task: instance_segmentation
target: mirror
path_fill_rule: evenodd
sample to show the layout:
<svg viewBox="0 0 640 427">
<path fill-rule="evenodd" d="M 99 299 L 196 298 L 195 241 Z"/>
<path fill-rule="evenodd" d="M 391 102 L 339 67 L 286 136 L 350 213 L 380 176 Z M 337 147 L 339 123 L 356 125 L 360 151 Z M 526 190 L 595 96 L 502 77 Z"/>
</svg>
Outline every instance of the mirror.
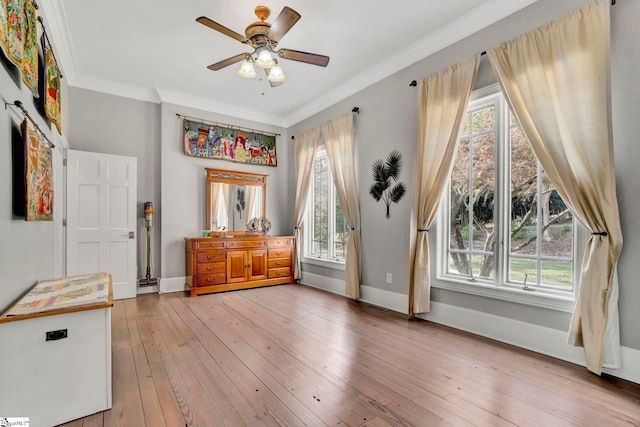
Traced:
<svg viewBox="0 0 640 427">
<path fill-rule="evenodd" d="M 266 179 L 267 175 L 218 169 L 206 168 L 206 229 L 214 231 L 219 230 L 241 231 L 246 229 L 246 225 L 249 220 L 266 216 Z"/>
</svg>

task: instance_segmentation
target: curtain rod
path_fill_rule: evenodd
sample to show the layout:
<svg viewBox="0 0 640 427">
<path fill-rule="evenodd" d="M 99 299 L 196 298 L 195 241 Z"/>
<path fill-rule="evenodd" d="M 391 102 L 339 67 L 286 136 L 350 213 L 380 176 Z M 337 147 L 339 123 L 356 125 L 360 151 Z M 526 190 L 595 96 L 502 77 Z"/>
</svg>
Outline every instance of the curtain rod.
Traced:
<svg viewBox="0 0 640 427">
<path fill-rule="evenodd" d="M 232 129 L 240 130 L 244 131 L 260 133 L 266 135 L 281 136 L 281 134 L 254 129 L 242 127 L 230 124 L 218 122 L 212 122 L 201 118 L 185 115 L 179 113 L 175 113 L 177 117 L 187 118 L 197 120 L 203 122 L 207 124 L 216 125 L 221 125 L 230 127 Z"/>
<path fill-rule="evenodd" d="M 38 16 L 37 19 L 40 24 L 41 25 L 44 36 L 50 47 L 51 53 L 53 57 L 56 64 L 58 70 L 59 78 L 62 79 L 63 77 L 62 73 L 60 72 L 60 68 L 59 63 L 52 48 L 52 43 L 51 43 L 46 31 L 44 23 L 41 16 Z"/>
<path fill-rule="evenodd" d="M 353 112 L 351 113 L 354 113 L 359 114 L 360 112 L 360 107 L 356 106 L 354 107 L 353 107 L 351 111 Z M 295 135 L 292 135 L 291 138 L 293 140 L 295 140 Z"/>
<path fill-rule="evenodd" d="M 5 102 L 5 111 L 8 106 L 16 107 L 21 110 L 23 115 L 29 120 L 37 131 L 46 141 L 51 148 L 55 148 L 55 145 L 51 142 L 38 125 L 32 118 L 28 112 L 23 106 L 22 102 L 18 100 L 15 100 L 14 103 L 9 103 Z"/>
<path fill-rule="evenodd" d="M 412 80 L 409 85 L 411 87 L 415 87 L 417 86 L 417 82 L 416 80 Z M 483 51 L 479 54 L 482 56 L 486 55 L 488 53 L 485 51 Z M 613 7 L 616 3 L 616 0 L 611 0 L 611 4 Z"/>
</svg>

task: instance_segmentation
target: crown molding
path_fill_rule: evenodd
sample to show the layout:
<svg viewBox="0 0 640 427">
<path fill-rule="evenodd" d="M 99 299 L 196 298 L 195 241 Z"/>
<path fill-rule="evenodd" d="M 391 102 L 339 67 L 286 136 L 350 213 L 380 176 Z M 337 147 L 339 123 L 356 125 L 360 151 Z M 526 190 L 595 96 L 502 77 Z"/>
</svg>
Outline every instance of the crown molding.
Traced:
<svg viewBox="0 0 640 427">
<path fill-rule="evenodd" d="M 75 78 L 77 75 L 77 63 L 71 42 L 71 38 L 68 29 L 65 11 L 61 0 L 51 0 L 49 1 L 39 2 L 41 13 L 39 14 L 43 19 L 45 23 L 47 34 L 53 40 L 50 40 L 58 65 L 61 70 L 63 76 L 67 81 L 69 85 L 73 86 Z"/>
<path fill-rule="evenodd" d="M 122 83 L 109 80 L 92 77 L 75 75 L 73 79 L 73 85 L 70 81 L 70 86 L 100 92 L 107 94 L 138 100 L 153 103 L 160 103 L 160 100 L 153 88 L 145 88 L 137 86 L 124 84 Z"/>
<path fill-rule="evenodd" d="M 160 88 L 144 88 L 91 77 L 79 75 L 68 29 L 62 0 L 42 1 L 43 14 L 51 37 L 55 40 L 54 50 L 69 86 L 77 87 L 149 102 L 166 102 L 287 128 L 313 115 L 411 65 L 527 6 L 539 0 L 493 0 L 476 8 L 443 28 L 390 57 L 376 66 L 369 69 L 338 86 L 306 105 L 285 116 L 270 115 L 260 111 L 242 108 Z"/>
<path fill-rule="evenodd" d="M 155 87 L 154 89 L 160 102 L 163 103 L 168 103 L 201 110 L 238 118 L 285 128 L 286 124 L 285 118 L 280 116 L 268 114 L 262 111 L 243 108 L 227 104 L 216 102 L 209 99 L 187 95 L 166 89 Z"/>
</svg>

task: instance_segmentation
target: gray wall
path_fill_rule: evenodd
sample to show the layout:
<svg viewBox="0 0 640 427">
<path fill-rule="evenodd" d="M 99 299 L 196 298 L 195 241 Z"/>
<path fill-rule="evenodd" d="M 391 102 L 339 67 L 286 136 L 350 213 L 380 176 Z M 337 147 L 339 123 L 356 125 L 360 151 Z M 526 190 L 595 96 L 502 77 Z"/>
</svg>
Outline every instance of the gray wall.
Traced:
<svg viewBox="0 0 640 427">
<path fill-rule="evenodd" d="M 162 104 L 161 123 L 161 156 L 162 208 L 161 222 L 162 234 L 161 241 L 162 255 L 162 264 L 161 277 L 166 278 L 180 278 L 185 276 L 185 262 L 184 237 L 199 237 L 205 226 L 205 168 L 217 168 L 267 174 L 267 216 L 272 224 L 271 235 L 284 234 L 291 235 L 292 229 L 287 220 L 287 213 L 290 209 L 287 193 L 281 190 L 287 187 L 288 172 L 287 168 L 288 148 L 286 131 L 278 127 L 207 112 L 170 104 Z M 232 124 L 236 126 L 281 134 L 276 140 L 278 167 L 247 165 L 221 160 L 203 159 L 183 155 L 183 119 L 176 116 L 176 114 L 186 115 L 207 121 Z"/>
<path fill-rule="evenodd" d="M 412 181 L 414 148 L 417 138 L 417 111 L 416 88 L 409 87 L 409 82 L 437 72 L 458 61 L 471 56 L 563 15 L 585 4 L 585 0 L 540 0 L 534 4 L 423 60 L 291 127 L 289 131 L 293 135 L 331 119 L 359 105 L 361 113 L 356 117 L 357 139 L 356 157 L 362 219 L 362 273 L 363 285 L 401 294 L 407 294 L 409 278 L 411 198 L 407 196 L 391 208 L 391 219 L 385 218 L 383 206 L 375 202 L 367 193 L 371 183 L 370 166 L 376 158 L 384 158 L 394 147 L 401 151 L 405 162 L 401 179 L 407 185 L 409 195 L 414 190 Z M 640 300 L 640 290 L 634 280 L 640 273 L 637 255 L 640 248 L 640 194 L 632 188 L 640 179 L 640 170 L 637 166 L 640 154 L 637 137 L 640 133 L 640 121 L 637 117 L 637 106 L 640 99 L 640 63 L 638 43 L 640 31 L 636 18 L 640 15 L 640 1 L 621 1 L 612 8 L 612 95 L 614 143 L 622 226 L 625 237 L 625 247 L 619 263 L 621 325 L 622 345 L 640 350 L 640 336 L 633 331 L 638 318 L 632 302 Z M 435 301 L 524 321 L 560 330 L 568 330 L 570 314 L 440 289 L 433 289 L 431 298 Z M 476 87 L 485 86 L 495 81 L 487 61 L 483 59 Z M 303 265 L 303 271 L 334 277 L 344 277 L 341 273 L 315 266 Z M 384 280 L 386 271 L 393 273 L 393 284 L 387 285 Z M 295 179 L 290 175 L 290 198 Z"/>
<path fill-rule="evenodd" d="M 69 141 L 69 148 L 75 150 L 133 157 L 137 158 L 137 197 L 138 277 L 144 277 L 146 273 L 146 231 L 143 214 L 143 206 L 145 201 L 152 201 L 156 210 L 152 232 L 152 276 L 158 277 L 160 272 L 160 214 L 160 105 L 124 98 L 78 88 L 70 88 L 69 113 L 69 125 L 66 134 Z"/>
<path fill-rule="evenodd" d="M 0 313 L 4 311 L 17 299 L 39 280 L 51 279 L 61 272 L 61 264 L 56 262 L 56 255 L 60 255 L 62 248 L 56 246 L 55 230 L 58 225 L 52 221 L 40 221 L 26 222 L 23 217 L 14 217 L 12 209 L 12 126 L 19 128 L 23 118 L 20 111 L 9 107 L 0 109 Z M 2 105 L 19 100 L 48 138 L 57 146 L 52 152 L 54 163 L 54 216 L 58 215 L 64 199 L 62 189 L 57 181 L 61 176 L 61 168 L 56 168 L 56 163 L 61 157 L 62 148 L 59 133 L 37 112 L 31 91 L 22 83 L 19 74 L 15 81 L 12 77 L 16 68 L 11 64 L 0 64 L 0 93 Z M 62 81 L 62 99 L 66 99 L 66 82 Z M 66 111 L 63 111 L 63 128 L 66 128 Z"/>
</svg>

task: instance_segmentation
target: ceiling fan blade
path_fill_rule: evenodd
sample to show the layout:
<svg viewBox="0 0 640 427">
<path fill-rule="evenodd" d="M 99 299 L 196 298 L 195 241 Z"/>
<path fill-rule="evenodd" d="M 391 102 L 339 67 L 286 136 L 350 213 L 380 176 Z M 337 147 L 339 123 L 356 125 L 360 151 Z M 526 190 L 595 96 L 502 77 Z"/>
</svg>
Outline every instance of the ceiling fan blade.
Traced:
<svg viewBox="0 0 640 427">
<path fill-rule="evenodd" d="M 268 38 L 276 43 L 286 34 L 301 17 L 299 13 L 289 7 L 285 6 L 279 15 L 273 23 L 270 28 L 266 35 Z"/>
<path fill-rule="evenodd" d="M 206 17 L 202 16 L 196 19 L 196 21 L 206 26 L 224 34 L 239 41 L 243 43 L 247 43 L 248 39 L 240 34 Z"/>
<path fill-rule="evenodd" d="M 266 76 L 267 74 L 267 79 L 271 87 L 275 87 L 280 86 L 284 83 L 282 82 L 273 82 L 269 80 L 268 79 L 269 74 L 271 69 L 269 68 L 270 69 L 264 68 Z"/>
<path fill-rule="evenodd" d="M 304 52 L 295 50 L 285 49 L 281 49 L 277 51 L 279 57 L 291 60 L 307 63 L 324 67 L 328 65 L 330 58 L 327 56 Z"/>
<path fill-rule="evenodd" d="M 236 63 L 246 58 L 247 55 L 250 55 L 247 53 L 242 53 L 226 59 L 211 65 L 207 67 L 209 69 L 215 71 L 217 71 L 223 68 Z"/>
</svg>

